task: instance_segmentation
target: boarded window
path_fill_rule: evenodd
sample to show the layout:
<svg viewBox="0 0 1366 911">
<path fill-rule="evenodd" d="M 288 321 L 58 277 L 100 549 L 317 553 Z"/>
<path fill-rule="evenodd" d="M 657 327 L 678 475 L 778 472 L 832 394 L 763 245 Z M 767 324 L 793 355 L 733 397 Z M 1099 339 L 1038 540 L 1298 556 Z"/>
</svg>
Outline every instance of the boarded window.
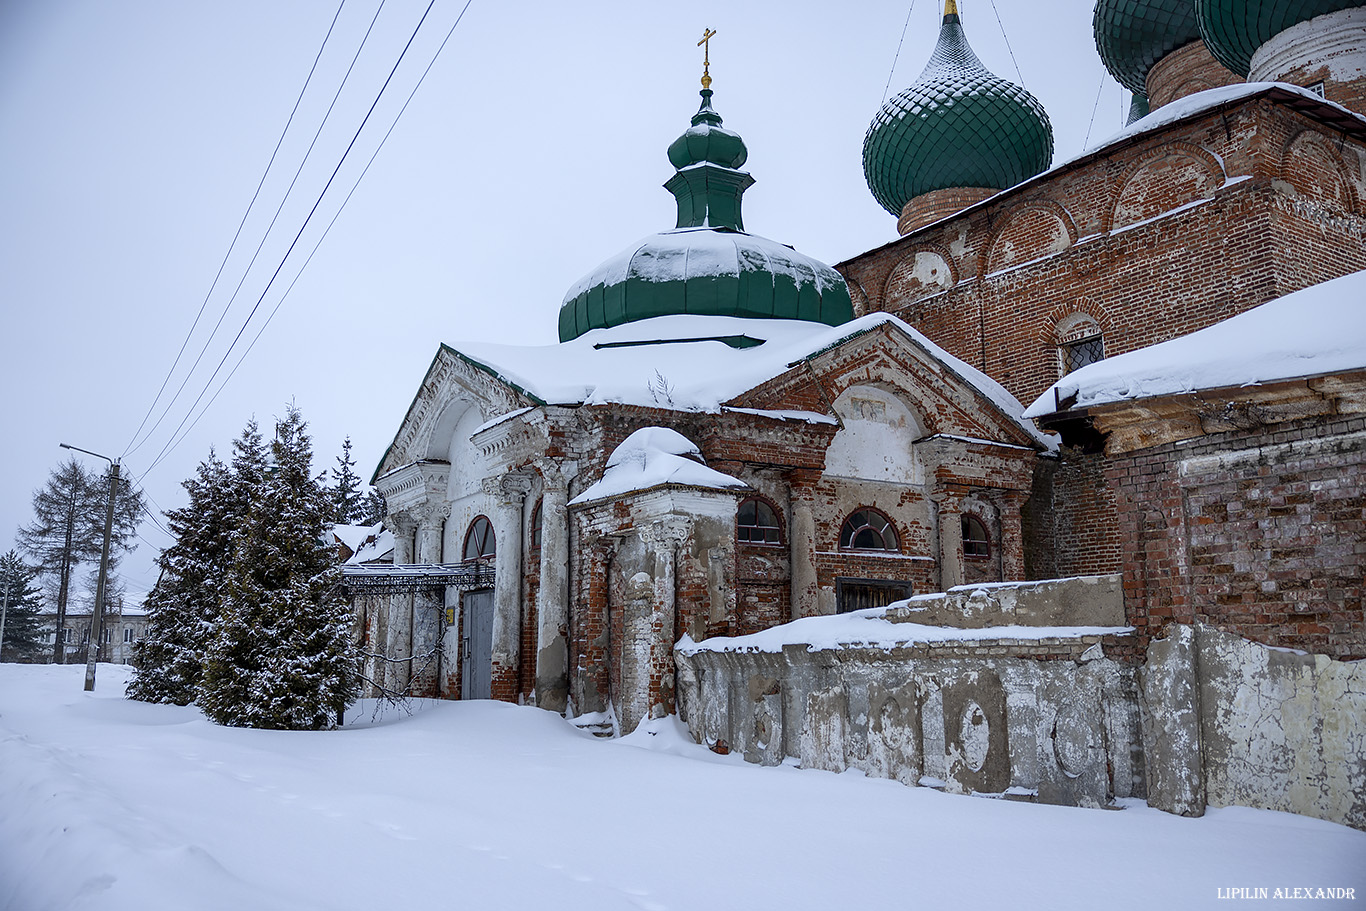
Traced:
<svg viewBox="0 0 1366 911">
<path fill-rule="evenodd" d="M 869 608 L 884 607 L 896 601 L 911 597 L 911 583 L 902 581 L 849 578 L 839 577 L 836 581 L 836 590 L 837 612 L 842 613 Z"/>
</svg>

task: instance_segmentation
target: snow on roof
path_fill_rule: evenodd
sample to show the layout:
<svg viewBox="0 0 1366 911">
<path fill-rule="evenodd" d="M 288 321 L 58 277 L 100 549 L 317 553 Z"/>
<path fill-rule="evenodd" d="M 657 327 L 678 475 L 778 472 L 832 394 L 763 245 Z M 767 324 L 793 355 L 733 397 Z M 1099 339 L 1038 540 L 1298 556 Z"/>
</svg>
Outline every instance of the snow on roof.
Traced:
<svg viewBox="0 0 1366 911">
<path fill-rule="evenodd" d="M 1296 94 L 1336 109 L 1366 123 L 1366 118 L 1299 86 L 1277 82 L 1250 82 L 1218 87 L 1191 94 L 1168 103 L 1076 156 L 1055 166 L 1052 170 L 1138 135 L 1165 127 L 1178 121 L 1197 115 L 1222 104 L 1259 94 L 1272 89 L 1279 89 Z"/>
<path fill-rule="evenodd" d="M 874 313 L 837 326 L 799 320 L 683 315 L 664 316 L 591 331 L 571 341 L 549 346 L 515 346 L 465 342 L 449 347 L 545 404 L 628 404 L 688 411 L 719 412 L 723 403 L 781 374 L 800 361 L 883 325 L 893 326 L 1014 419 L 1045 447 L 1055 443 L 1022 418 L 1022 405 L 996 381 L 945 351 L 902 320 L 885 313 Z"/>
<path fill-rule="evenodd" d="M 920 643 L 996 640 L 1036 641 L 1042 639 L 1070 639 L 1132 632 L 1133 627 L 1071 626 L 1067 627 L 1003 626 L 969 629 L 887 621 L 887 606 L 834 615 L 803 618 L 752 634 L 734 637 L 717 636 L 696 643 L 686 634 L 676 647 L 682 654 L 695 654 L 702 651 L 779 653 L 786 645 L 807 645 L 809 651 L 854 647 L 889 649 Z M 897 602 L 894 606 L 904 606 L 905 602 Z"/>
<path fill-rule="evenodd" d="M 360 547 L 355 549 L 351 557 L 345 563 L 349 565 L 357 565 L 387 559 L 392 562 L 395 543 L 393 531 L 382 529 L 382 526 L 374 526 L 379 530 L 377 534 L 363 542 Z"/>
<path fill-rule="evenodd" d="M 716 489 L 747 489 L 745 482 L 707 467 L 700 462 L 701 453 L 698 447 L 677 431 L 661 427 L 646 427 L 632 433 L 615 449 L 609 458 L 602 478 L 569 502 L 573 505 L 618 496 L 670 484 Z"/>
<path fill-rule="evenodd" d="M 381 531 L 382 525 L 367 526 L 336 524 L 329 527 L 332 533 L 340 543 L 344 544 L 350 551 L 355 552 L 373 535 Z"/>
<path fill-rule="evenodd" d="M 793 280 L 799 285 L 813 281 L 821 293 L 829 290 L 833 281 L 843 281 L 829 267 L 815 268 L 819 264 L 787 245 L 742 231 L 719 231 L 712 226 L 679 228 L 650 235 L 639 240 L 582 277 L 569 288 L 564 300 L 570 302 L 597 284 L 613 285 L 623 283 L 630 276 L 653 282 L 680 281 L 690 277 L 732 275 L 754 269 L 756 264 L 747 261 L 746 257 L 762 257 L 762 269 Z M 638 256 L 642 250 L 658 246 L 687 252 L 685 256 Z"/>
<path fill-rule="evenodd" d="M 1089 365 L 1062 378 L 1035 401 L 1024 414 L 1030 419 L 1055 412 L 1059 401 L 1072 401 L 1070 408 L 1082 408 L 1118 401 L 1193 392 L 1197 390 L 1249 385 L 1366 368 L 1366 274 L 1364 270 L 1287 295 L 1193 333 Z"/>
</svg>

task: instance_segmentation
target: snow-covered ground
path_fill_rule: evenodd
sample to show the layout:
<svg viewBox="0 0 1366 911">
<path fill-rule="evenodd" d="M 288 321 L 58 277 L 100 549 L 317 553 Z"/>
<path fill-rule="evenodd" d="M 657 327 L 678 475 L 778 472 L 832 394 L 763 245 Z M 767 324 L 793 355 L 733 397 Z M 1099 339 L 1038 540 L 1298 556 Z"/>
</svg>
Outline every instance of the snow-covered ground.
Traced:
<svg viewBox="0 0 1366 911">
<path fill-rule="evenodd" d="M 617 742 L 596 740 L 544 711 L 489 702 L 425 704 L 412 715 L 350 713 L 345 730 L 318 734 L 217 728 L 194 709 L 147 705 L 121 699 L 126 669 L 101 665 L 97 692 L 82 693 L 83 668 L 0 665 L 0 908 L 14 911 L 49 909 L 253 909 L 367 909 L 398 907 L 504 909 L 812 909 L 816 908 L 1171 909 L 1221 906 L 1220 889 L 1317 887 L 1352 888 L 1366 898 L 1366 833 L 1281 813 L 1230 807 L 1186 820 L 1131 803 L 1120 813 L 951 796 L 849 774 L 762 768 L 694 746 L 672 719 Z"/>
</svg>

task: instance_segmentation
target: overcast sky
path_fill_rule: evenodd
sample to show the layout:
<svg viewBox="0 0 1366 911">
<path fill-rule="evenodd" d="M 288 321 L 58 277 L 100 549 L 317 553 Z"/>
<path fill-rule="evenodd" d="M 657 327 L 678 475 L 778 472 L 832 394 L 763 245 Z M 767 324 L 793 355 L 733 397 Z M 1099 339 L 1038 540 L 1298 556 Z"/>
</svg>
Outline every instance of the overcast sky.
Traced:
<svg viewBox="0 0 1366 911">
<path fill-rule="evenodd" d="M 941 10 L 934 0 L 909 5 L 905 3 L 864 0 L 853 15 L 821 2 L 496 2 L 475 0 L 307 269 L 300 270 L 465 3 L 438 0 L 339 173 L 268 292 L 267 286 L 426 8 L 425 1 L 387 0 L 291 197 L 252 269 L 246 269 L 379 5 L 379 0 L 346 0 L 294 122 L 215 291 L 210 289 L 338 8 L 338 0 L 119 0 L 1 0 L 0 5 L 0 381 L 5 407 L 0 463 L 0 552 L 31 517 L 31 495 L 65 454 L 59 441 L 124 458 L 157 508 L 183 506 L 181 483 L 214 446 L 223 454 L 253 414 L 267 430 L 292 400 L 311 423 L 318 468 L 330 467 L 347 434 L 366 479 L 385 452 L 439 344 L 463 339 L 552 344 L 562 295 L 577 278 L 639 237 L 674 226 L 674 200 L 660 185 L 673 173 L 664 152 L 697 108 L 703 28 L 709 26 L 716 109 L 747 142 L 755 185 L 745 196 L 745 227 L 831 264 L 895 238 L 895 220 L 876 205 L 862 180 L 861 142 L 893 69 L 892 93 L 914 81 L 934 45 Z M 1128 99 L 1102 69 L 1091 35 L 1091 0 L 1030 4 L 961 0 L 965 28 L 978 55 L 997 75 L 1017 80 L 1002 24 L 1023 81 L 1050 112 L 1058 162 L 1120 129 Z M 299 276 L 237 373 L 179 443 L 156 462 L 254 305 L 261 305 L 195 415 Z M 128 449 L 206 298 L 203 315 L 167 391 L 176 391 L 226 307 L 221 326 L 165 419 L 141 445 Z M 138 601 L 155 580 L 154 558 L 168 539 L 149 521 L 123 571 L 130 596 Z"/>
</svg>

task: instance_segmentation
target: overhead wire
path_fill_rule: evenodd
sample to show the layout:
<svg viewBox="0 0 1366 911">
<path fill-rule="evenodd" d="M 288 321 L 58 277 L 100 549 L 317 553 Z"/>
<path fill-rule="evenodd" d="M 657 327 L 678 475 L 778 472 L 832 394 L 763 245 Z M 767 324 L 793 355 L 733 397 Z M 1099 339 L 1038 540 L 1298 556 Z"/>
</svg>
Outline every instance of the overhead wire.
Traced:
<svg viewBox="0 0 1366 911">
<path fill-rule="evenodd" d="M 1102 75 L 1091 114 L 1090 122 L 1083 143 L 1083 151 L 1089 148 L 1089 140 L 1095 121 L 1096 114 L 1105 83 L 1106 72 L 1102 71 Z"/>
<path fill-rule="evenodd" d="M 1023 87 L 1025 84 L 1017 61 L 1007 35 L 1005 29 L 994 0 L 991 0 L 991 5 L 996 17 L 1010 57 L 1014 66 L 1019 84 Z"/>
<path fill-rule="evenodd" d="M 236 372 L 270 323 L 316 253 L 357 189 L 418 90 L 453 34 L 472 2 L 467 1 L 401 108 L 345 198 L 320 236 L 306 259 L 257 332 L 213 395 L 186 429 L 185 435 L 194 427 L 212 405 Z"/>
<path fill-rule="evenodd" d="M 387 0 L 381 0 L 359 45 L 314 135 L 277 207 L 231 296 L 225 305 L 216 323 L 182 382 L 143 442 L 147 440 L 165 418 L 199 366 L 246 282 L 294 189 L 303 170 L 308 162 L 320 136 L 327 124 L 339 98 L 347 83 L 358 59 L 368 41 L 377 20 Z M 189 412 L 198 404 L 198 399 L 190 407 Z M 206 387 L 212 384 L 213 376 L 206 383 Z M 176 430 L 170 436 L 175 437 Z"/>
<path fill-rule="evenodd" d="M 893 78 L 906 33 L 908 28 L 914 6 L 914 0 L 909 5 L 907 15 L 894 57 L 887 81 L 884 90 L 882 101 L 885 102 L 890 90 L 890 85 Z"/>
<path fill-rule="evenodd" d="M 329 178 L 259 297 L 202 390 L 162 450 L 149 466 L 147 472 L 155 468 L 185 436 L 177 437 L 193 412 L 205 395 L 258 310 L 308 226 L 388 87 L 436 1 L 430 0 L 424 13 L 356 131 Z"/>
<path fill-rule="evenodd" d="M 140 424 L 132 436 L 121 457 L 134 451 L 138 436 L 146 425 L 171 379 L 217 286 L 250 214 L 253 209 L 301 103 L 337 22 L 346 0 L 342 0 L 338 7 L 278 140 L 226 252 L 211 285 L 179 350 Z M 157 429 L 155 424 L 147 437 Z"/>
</svg>

